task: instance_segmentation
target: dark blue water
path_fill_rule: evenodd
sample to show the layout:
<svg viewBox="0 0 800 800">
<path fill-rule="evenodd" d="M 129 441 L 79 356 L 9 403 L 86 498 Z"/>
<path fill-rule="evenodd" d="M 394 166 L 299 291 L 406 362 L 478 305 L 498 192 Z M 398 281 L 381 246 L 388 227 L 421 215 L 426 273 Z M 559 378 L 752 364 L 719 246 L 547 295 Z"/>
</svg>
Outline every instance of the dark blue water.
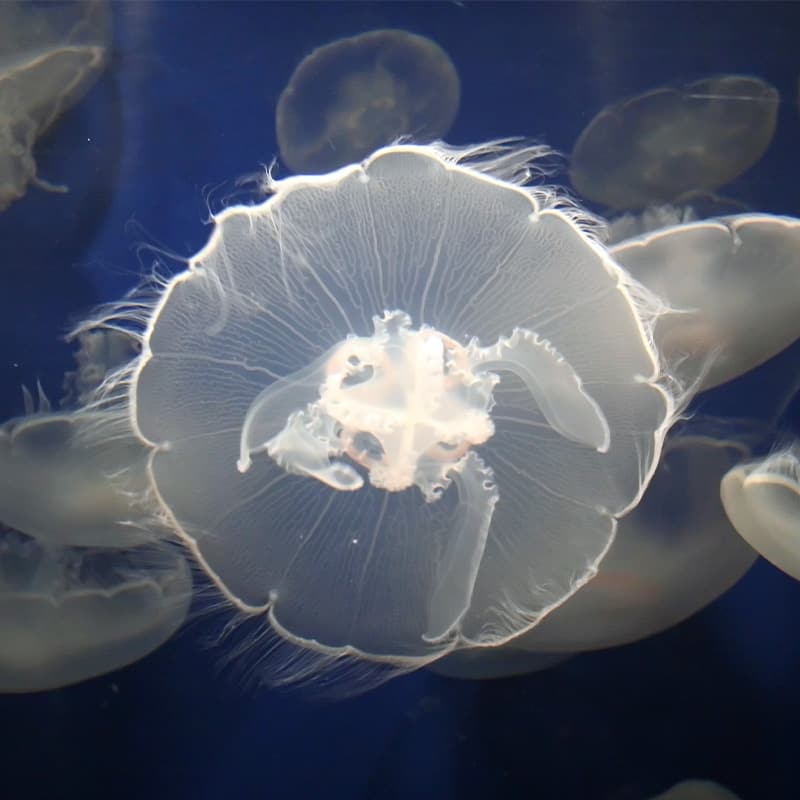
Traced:
<svg viewBox="0 0 800 800">
<path fill-rule="evenodd" d="M 352 700 L 324 704 L 294 692 L 244 690 L 228 673 L 219 674 L 220 653 L 203 646 L 201 622 L 137 665 L 81 685 L 34 696 L 0 697 L 0 798 L 307 799 L 311 798 L 501 798 L 642 800 L 687 777 L 713 777 L 749 800 L 792 800 L 800 795 L 800 585 L 761 561 L 732 591 L 692 620 L 664 634 L 625 648 L 579 657 L 547 673 L 486 683 L 457 682 L 419 672 Z M 110 68 L 85 101 L 69 113 L 36 150 L 41 176 L 71 185 L 70 195 L 50 195 L 34 190 L 0 217 L 0 411 L 4 417 L 21 412 L 19 384 L 41 382 L 56 397 L 71 351 L 58 339 L 72 319 L 131 288 L 157 257 L 143 242 L 188 257 L 205 242 L 208 204 L 218 209 L 237 177 L 270 162 L 277 151 L 273 115 L 276 101 L 297 62 L 319 44 L 376 27 L 400 27 L 434 38 L 450 54 L 462 78 L 462 108 L 448 139 L 460 144 L 510 135 L 533 136 L 567 153 L 583 127 L 604 104 L 649 88 L 727 72 L 753 73 L 773 83 L 784 96 L 776 138 L 764 159 L 727 192 L 762 211 L 800 215 L 800 117 L 797 106 L 799 3 L 485 3 L 153 3 L 135 0 L 114 4 L 115 50 Z M 744 414 L 757 403 L 765 380 L 777 380 L 800 362 L 797 348 L 776 365 L 713 394 L 703 410 Z M 800 414 L 789 412 L 782 425 L 800 432 Z"/>
</svg>

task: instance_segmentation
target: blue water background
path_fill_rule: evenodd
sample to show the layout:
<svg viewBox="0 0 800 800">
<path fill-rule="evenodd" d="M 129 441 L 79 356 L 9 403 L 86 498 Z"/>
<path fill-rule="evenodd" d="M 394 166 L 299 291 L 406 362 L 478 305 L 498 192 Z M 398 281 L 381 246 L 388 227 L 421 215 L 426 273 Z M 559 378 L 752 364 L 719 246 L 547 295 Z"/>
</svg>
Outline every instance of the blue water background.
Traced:
<svg viewBox="0 0 800 800">
<path fill-rule="evenodd" d="M 323 704 L 297 692 L 245 690 L 231 673 L 219 672 L 220 653 L 203 645 L 202 625 L 194 625 L 140 664 L 78 686 L 32 696 L 0 697 L 0 798 L 82 798 L 198 800 L 312 798 L 492 798 L 641 800 L 688 776 L 719 779 L 748 800 L 793 800 L 800 795 L 800 586 L 762 561 L 738 585 L 710 608 L 676 629 L 631 646 L 577 658 L 554 670 L 518 679 L 479 683 L 451 681 L 422 671 L 355 699 Z M 372 3 L 153 3 L 136 0 L 114 4 L 115 51 L 110 68 L 83 103 L 70 112 L 36 150 L 40 175 L 72 187 L 65 197 L 32 190 L 0 217 L 0 408 L 3 418 L 21 412 L 20 384 L 37 382 L 58 398 L 61 373 L 71 366 L 70 348 L 59 341 L 70 321 L 131 288 L 157 259 L 149 245 L 157 244 L 186 258 L 209 236 L 208 208 L 220 209 L 236 178 L 269 163 L 277 152 L 273 113 L 278 96 L 297 62 L 316 46 L 373 28 L 398 27 L 432 37 L 450 54 L 462 78 L 462 107 L 448 140 L 464 144 L 512 134 L 535 137 L 566 153 L 590 118 L 605 104 L 651 88 L 726 72 L 751 73 L 771 81 L 784 96 L 775 141 L 762 161 L 726 191 L 761 211 L 800 215 L 800 117 L 797 106 L 800 3 Z M 797 347 L 780 362 L 705 399 L 704 412 L 746 413 L 763 399 L 765 380 L 778 381 L 800 363 Z M 782 424 L 798 433 L 796 404 Z"/>
</svg>

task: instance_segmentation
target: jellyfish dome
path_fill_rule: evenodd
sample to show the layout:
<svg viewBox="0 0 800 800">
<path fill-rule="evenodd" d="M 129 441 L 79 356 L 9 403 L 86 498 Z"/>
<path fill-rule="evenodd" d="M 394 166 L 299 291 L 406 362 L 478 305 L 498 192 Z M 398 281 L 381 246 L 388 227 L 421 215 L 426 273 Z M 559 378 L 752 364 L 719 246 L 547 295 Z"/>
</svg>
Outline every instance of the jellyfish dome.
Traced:
<svg viewBox="0 0 800 800">
<path fill-rule="evenodd" d="M 276 133 L 283 161 L 296 172 L 326 172 L 366 157 L 376 148 L 396 140 L 401 136 L 413 135 L 416 142 L 428 142 L 446 135 L 456 117 L 460 100 L 460 81 L 455 67 L 445 51 L 431 39 L 402 30 L 385 29 L 372 31 L 334 41 L 315 50 L 298 65 L 280 96 L 276 110 Z"/>
<path fill-rule="evenodd" d="M 732 524 L 745 540 L 770 562 L 796 579 L 800 581 L 800 442 L 795 442 L 790 447 L 775 452 L 765 458 L 740 465 L 726 473 L 721 485 L 721 495 L 723 504 Z"/>
<path fill-rule="evenodd" d="M 651 341 L 656 302 L 617 265 L 581 222 L 586 217 L 551 191 L 523 186 L 541 149 L 485 146 L 459 151 L 439 146 L 389 146 L 356 165 L 322 176 L 299 176 L 272 183 L 273 194 L 262 205 L 230 207 L 217 216 L 210 241 L 166 287 L 149 318 L 142 353 L 131 378 L 131 413 L 135 431 L 151 448 L 149 472 L 165 515 L 227 599 L 242 613 L 264 615 L 280 636 L 319 653 L 418 666 L 460 646 L 500 645 L 533 626 L 592 577 L 613 540 L 618 518 L 637 503 L 652 475 L 678 402 Z"/>
</svg>

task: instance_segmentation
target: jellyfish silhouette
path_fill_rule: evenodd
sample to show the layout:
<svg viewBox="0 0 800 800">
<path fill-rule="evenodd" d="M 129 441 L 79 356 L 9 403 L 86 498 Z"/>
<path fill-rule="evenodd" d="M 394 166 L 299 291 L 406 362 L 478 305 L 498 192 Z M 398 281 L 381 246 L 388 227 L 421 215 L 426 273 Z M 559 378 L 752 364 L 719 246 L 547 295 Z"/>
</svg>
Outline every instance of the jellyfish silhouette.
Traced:
<svg viewBox="0 0 800 800">
<path fill-rule="evenodd" d="M 32 152 L 36 140 L 48 130 L 60 115 L 77 102 L 93 84 L 105 65 L 110 36 L 110 14 L 106 3 L 101 0 L 82 0 L 80 2 L 41 4 L 10 2 L 0 3 L 0 211 L 22 196 L 29 182 L 48 190 L 65 191 L 64 187 L 53 186 L 38 176 Z"/>
<path fill-rule="evenodd" d="M 765 558 L 784 572 L 800 581 L 800 443 L 795 442 L 788 447 L 777 451 L 762 459 L 737 466 L 724 477 L 721 487 L 722 502 L 732 523 L 743 538 Z"/>
<path fill-rule="evenodd" d="M 771 142 L 776 125 L 779 95 L 776 89 L 759 78 L 739 75 L 724 75 L 694 82 L 680 88 L 658 88 L 609 106 L 600 111 L 579 137 L 572 152 L 570 175 L 573 186 L 584 197 L 615 209 L 634 209 L 676 201 L 682 195 L 697 190 L 713 190 L 731 182 L 759 160 Z"/>
<path fill-rule="evenodd" d="M 321 173 L 361 160 L 376 149 L 406 135 L 421 143 L 444 137 L 454 121 L 460 103 L 460 83 L 456 69 L 443 49 L 430 39 L 401 30 L 372 31 L 332 42 L 314 51 L 298 65 L 278 101 L 276 113 L 276 129 L 282 160 L 296 172 Z"/>
<path fill-rule="evenodd" d="M 129 378 L 133 429 L 150 448 L 149 472 L 166 517 L 229 602 L 244 614 L 263 615 L 286 640 L 327 657 L 353 656 L 403 667 L 418 667 L 458 647 L 501 644 L 531 628 L 592 578 L 613 539 L 618 519 L 638 502 L 659 459 L 662 443 L 683 398 L 665 371 L 652 344 L 652 323 L 660 304 L 618 267 L 582 221 L 586 215 L 547 189 L 524 187 L 542 149 L 492 145 L 458 151 L 438 146 L 394 146 L 380 150 L 364 162 L 325 176 L 299 176 L 272 183 L 272 196 L 261 205 L 231 207 L 217 216 L 210 241 L 166 287 L 149 317 L 140 358 Z"/>
</svg>

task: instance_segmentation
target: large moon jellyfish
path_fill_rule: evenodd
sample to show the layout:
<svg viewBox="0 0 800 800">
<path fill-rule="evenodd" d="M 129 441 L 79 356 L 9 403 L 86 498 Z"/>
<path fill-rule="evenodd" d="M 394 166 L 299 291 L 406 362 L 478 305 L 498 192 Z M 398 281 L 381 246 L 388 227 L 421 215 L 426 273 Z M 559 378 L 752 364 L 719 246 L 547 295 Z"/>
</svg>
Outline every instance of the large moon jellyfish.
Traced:
<svg viewBox="0 0 800 800">
<path fill-rule="evenodd" d="M 542 148 L 515 149 L 492 145 L 458 151 L 439 146 L 389 146 L 359 164 L 322 176 L 295 177 L 271 183 L 272 196 L 261 205 L 231 207 L 217 216 L 210 241 L 166 287 L 148 322 L 141 359 L 130 377 L 133 428 L 150 448 L 150 476 L 167 518 L 232 606 L 243 613 L 263 616 L 283 639 L 329 657 L 353 656 L 406 667 L 420 666 L 458 647 L 499 645 L 532 628 L 592 578 L 613 540 L 618 520 L 639 502 L 659 459 L 662 443 L 684 398 L 661 364 L 652 340 L 652 324 L 663 306 L 614 262 L 584 224 L 585 215 L 550 190 L 525 186 Z"/>
</svg>

